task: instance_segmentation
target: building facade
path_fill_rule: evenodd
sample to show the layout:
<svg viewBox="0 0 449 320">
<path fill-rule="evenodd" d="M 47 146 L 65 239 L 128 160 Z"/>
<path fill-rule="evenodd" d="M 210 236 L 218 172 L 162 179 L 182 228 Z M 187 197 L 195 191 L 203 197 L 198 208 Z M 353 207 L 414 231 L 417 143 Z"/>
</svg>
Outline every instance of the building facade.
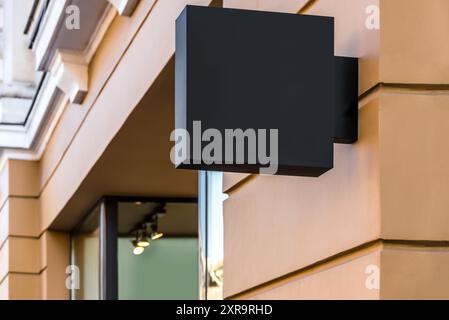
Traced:
<svg viewBox="0 0 449 320">
<path fill-rule="evenodd" d="M 449 213 L 449 154 L 445 135 L 449 133 L 449 2 L 445 0 L 191 0 L 3 0 L 1 4 L 2 64 L 0 71 L 0 299 L 133 299 L 138 298 L 317 299 L 449 299 Z M 335 17 L 335 55 L 359 58 L 359 140 L 351 145 L 334 144 L 334 168 L 318 178 L 230 173 L 218 174 L 175 169 L 170 160 L 170 134 L 174 127 L 175 20 L 187 4 Z M 143 232 L 155 240 L 139 257 L 132 256 L 132 240 L 141 241 Z M 157 286 L 148 291 L 145 285 L 159 281 Z M 136 278 L 144 269 L 149 276 Z M 166 236 L 156 241 L 158 232 Z"/>
</svg>

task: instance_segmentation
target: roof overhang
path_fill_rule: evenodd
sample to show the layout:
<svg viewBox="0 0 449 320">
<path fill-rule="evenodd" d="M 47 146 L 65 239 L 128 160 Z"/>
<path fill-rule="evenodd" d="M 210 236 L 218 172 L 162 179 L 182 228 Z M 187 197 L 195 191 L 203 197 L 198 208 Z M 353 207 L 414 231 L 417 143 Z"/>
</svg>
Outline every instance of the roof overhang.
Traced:
<svg viewBox="0 0 449 320">
<path fill-rule="evenodd" d="M 130 16 L 140 0 L 52 0 L 48 2 L 44 0 L 37 0 L 30 13 L 29 23 L 26 31 L 32 35 L 30 49 L 34 52 L 36 64 L 36 71 L 42 71 L 42 77 L 30 109 L 26 122 L 21 125 L 0 125 L 0 148 L 14 150 L 4 150 L 2 154 L 13 158 L 38 159 L 45 147 L 47 140 L 64 109 L 68 103 L 82 104 L 88 89 L 88 66 L 107 30 L 117 14 Z M 71 13 L 70 6 L 79 7 L 80 24 L 82 28 L 69 30 L 65 25 L 67 17 Z"/>
</svg>

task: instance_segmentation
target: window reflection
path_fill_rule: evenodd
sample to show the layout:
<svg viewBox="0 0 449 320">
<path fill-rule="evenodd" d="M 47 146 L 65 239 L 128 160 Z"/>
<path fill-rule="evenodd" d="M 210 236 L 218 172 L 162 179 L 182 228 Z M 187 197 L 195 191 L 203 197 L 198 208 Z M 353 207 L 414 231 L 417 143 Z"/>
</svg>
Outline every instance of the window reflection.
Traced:
<svg viewBox="0 0 449 320">
<path fill-rule="evenodd" d="M 75 300 L 98 300 L 100 296 L 99 283 L 99 272 L 100 268 L 99 264 L 100 258 L 100 237 L 99 220 L 100 210 L 97 206 L 78 226 L 72 233 L 71 241 L 72 251 L 72 260 L 71 264 L 76 266 L 79 270 L 78 276 L 79 278 L 79 289 L 74 288 L 71 292 L 71 298 Z"/>
<path fill-rule="evenodd" d="M 200 250 L 201 254 L 200 259 L 201 266 L 200 275 L 200 298 L 210 300 L 223 300 L 223 282 L 224 278 L 223 269 L 223 202 L 228 196 L 222 192 L 223 173 L 219 172 L 200 172 L 199 179 L 200 183 L 199 192 L 200 196 L 199 200 L 200 208 Z"/>
</svg>

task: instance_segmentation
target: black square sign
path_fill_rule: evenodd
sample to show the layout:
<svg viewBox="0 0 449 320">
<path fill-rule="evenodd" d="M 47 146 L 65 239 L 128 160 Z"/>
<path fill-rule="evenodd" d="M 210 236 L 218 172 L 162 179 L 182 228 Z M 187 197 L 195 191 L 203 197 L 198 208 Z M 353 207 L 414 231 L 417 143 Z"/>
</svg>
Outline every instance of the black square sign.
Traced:
<svg viewBox="0 0 449 320">
<path fill-rule="evenodd" d="M 350 103 L 352 109 L 339 110 L 338 103 L 347 105 L 348 98 L 357 100 L 356 60 L 350 60 L 352 85 L 343 87 L 350 94 L 336 94 L 336 78 L 345 82 L 345 76 L 338 77 L 335 70 L 345 69 L 346 61 L 334 58 L 334 18 L 315 16 L 192 6 L 187 6 L 176 21 L 175 131 L 172 135 L 173 146 L 172 159 L 178 168 L 235 172 L 312 176 L 319 176 L 333 167 L 333 144 L 338 138 L 336 118 L 358 118 L 350 110 L 354 111 L 354 100 Z M 349 134 L 354 137 L 354 123 Z"/>
</svg>

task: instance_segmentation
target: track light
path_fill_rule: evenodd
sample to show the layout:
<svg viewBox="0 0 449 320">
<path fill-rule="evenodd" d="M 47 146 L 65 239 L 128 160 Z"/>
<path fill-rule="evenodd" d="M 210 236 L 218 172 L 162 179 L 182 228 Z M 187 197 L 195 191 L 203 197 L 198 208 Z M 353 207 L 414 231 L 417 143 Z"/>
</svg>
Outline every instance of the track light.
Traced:
<svg viewBox="0 0 449 320">
<path fill-rule="evenodd" d="M 152 224 L 150 225 L 151 229 L 151 235 L 150 233 L 151 240 L 154 240 L 162 238 L 165 235 L 162 233 L 157 231 L 157 220 L 158 220 L 157 216 L 155 216 Z"/>
<path fill-rule="evenodd" d="M 136 246 L 135 248 L 134 246 L 133 253 L 135 255 L 141 255 L 144 251 L 145 249 L 142 247 Z"/>
<path fill-rule="evenodd" d="M 139 246 L 136 240 L 133 240 L 132 243 L 134 248 L 133 249 L 133 254 L 136 255 L 141 255 L 144 251 L 145 250 L 144 247 Z"/>
<path fill-rule="evenodd" d="M 154 231 L 151 235 L 151 240 L 156 240 L 162 237 L 163 237 L 163 233 L 155 232 Z"/>
<path fill-rule="evenodd" d="M 163 237 L 163 233 L 159 233 L 158 231 L 158 227 L 157 223 L 158 221 L 157 217 L 154 217 L 154 220 L 152 224 L 150 225 L 151 229 L 151 240 L 155 240 L 160 238 Z"/>
<path fill-rule="evenodd" d="M 138 232 L 137 241 L 137 245 L 140 247 L 144 247 L 144 248 L 149 246 L 150 244 L 150 243 L 147 237 L 146 232 L 145 230 L 141 230 Z"/>
<path fill-rule="evenodd" d="M 148 214 L 146 215 L 144 219 L 135 226 L 129 233 L 135 236 L 135 240 L 132 240 L 133 248 L 133 255 L 141 255 L 150 244 L 150 240 L 154 240 L 159 239 L 165 235 L 162 233 L 158 232 L 158 219 L 165 216 L 166 212 L 165 207 L 165 203 L 161 203 Z M 138 205 L 137 201 L 135 204 Z"/>
</svg>

